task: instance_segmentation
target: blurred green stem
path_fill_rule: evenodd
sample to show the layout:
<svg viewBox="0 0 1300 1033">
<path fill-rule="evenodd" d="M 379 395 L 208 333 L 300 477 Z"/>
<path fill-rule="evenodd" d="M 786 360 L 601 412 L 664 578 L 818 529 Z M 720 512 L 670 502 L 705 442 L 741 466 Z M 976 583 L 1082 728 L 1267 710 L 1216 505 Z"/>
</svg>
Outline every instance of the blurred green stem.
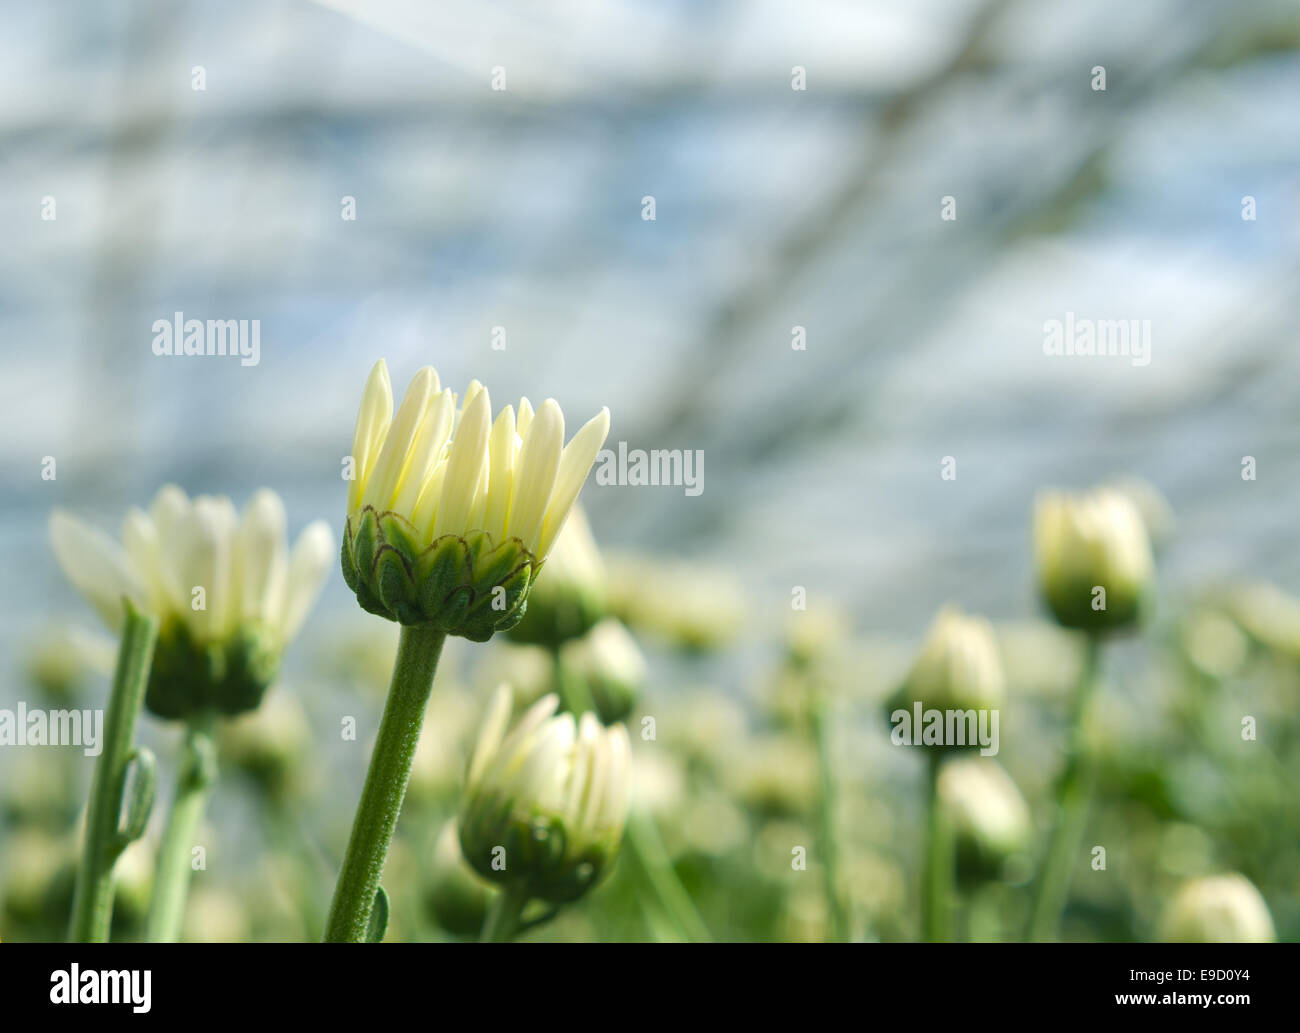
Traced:
<svg viewBox="0 0 1300 1033">
<path fill-rule="evenodd" d="M 711 936 L 692 899 L 678 878 L 670 858 L 652 818 L 637 807 L 630 812 L 624 840 L 625 849 L 632 856 L 655 896 L 685 941 L 702 943 L 711 942 Z"/>
<path fill-rule="evenodd" d="M 818 831 L 820 850 L 822 856 L 824 891 L 833 942 L 846 942 L 849 938 L 848 920 L 840 893 L 839 868 L 839 848 L 835 825 L 836 796 L 830 731 L 826 700 L 819 698 L 810 705 L 809 722 L 817 753 L 819 774 Z"/>
<path fill-rule="evenodd" d="M 562 661 L 559 648 L 552 650 L 554 689 L 560 700 L 561 708 L 568 711 L 578 718 L 586 711 L 597 713 L 591 694 L 584 679 L 571 674 Z"/>
<path fill-rule="evenodd" d="M 1097 636 L 1087 635 L 1079 678 L 1073 698 L 1067 761 L 1055 791 L 1056 821 L 1040 875 L 1029 931 L 1029 939 L 1034 942 L 1045 942 L 1055 939 L 1061 917 L 1068 899 L 1071 881 L 1082 842 L 1093 786 L 1093 772 L 1087 746 L 1088 715 L 1098 682 L 1101 642 Z"/>
<path fill-rule="evenodd" d="M 484 920 L 484 927 L 478 937 L 479 943 L 509 943 L 519 931 L 525 907 L 528 907 L 528 891 L 522 886 L 512 885 L 504 887 L 493 901 Z"/>
<path fill-rule="evenodd" d="M 213 735 L 217 715 L 210 713 L 196 716 L 188 725 L 180 760 L 177 784 L 157 864 L 153 894 L 147 919 L 145 937 L 148 942 L 165 943 L 175 942 L 180 933 L 191 875 L 194 841 L 217 776 L 216 750 Z"/>
<path fill-rule="evenodd" d="M 950 824 L 939 799 L 937 786 L 943 755 L 940 749 L 929 747 L 927 753 L 928 834 L 923 879 L 923 931 L 926 942 L 948 942 L 951 938 L 951 925 L 954 877 L 954 854 Z"/>
<path fill-rule="evenodd" d="M 85 838 L 81 865 L 77 872 L 69 934 L 73 942 L 108 942 L 114 894 L 113 866 L 126 844 L 118 834 L 122 803 L 136 722 L 144 700 L 159 625 L 154 618 L 138 613 L 128 603 L 114 677 L 106 709 L 103 748 L 93 771 L 85 823 Z"/>
<path fill-rule="evenodd" d="M 516 885 L 507 885 L 498 894 L 491 906 L 480 935 L 480 942 L 510 942 L 520 929 L 522 914 L 529 900 L 527 889 Z"/>
<path fill-rule="evenodd" d="M 388 697 L 335 891 L 324 938 L 326 942 L 364 942 L 389 847 L 405 795 L 445 634 L 429 626 L 403 626 Z"/>
</svg>

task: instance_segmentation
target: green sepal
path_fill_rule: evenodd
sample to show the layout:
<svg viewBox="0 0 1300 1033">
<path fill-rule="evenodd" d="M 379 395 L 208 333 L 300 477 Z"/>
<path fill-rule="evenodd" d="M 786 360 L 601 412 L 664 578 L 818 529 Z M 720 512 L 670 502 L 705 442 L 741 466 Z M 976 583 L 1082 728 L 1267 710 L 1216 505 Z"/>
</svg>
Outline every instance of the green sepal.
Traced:
<svg viewBox="0 0 1300 1033">
<path fill-rule="evenodd" d="M 159 717 L 183 720 L 201 712 L 214 712 L 228 716 L 256 708 L 278 674 L 282 652 L 278 637 L 266 626 L 252 622 L 244 624 L 233 634 L 221 640 L 205 643 L 195 640 L 184 622 L 174 621 L 160 631 L 145 698 L 147 708 Z"/>
<path fill-rule="evenodd" d="M 497 884 L 523 884 L 530 896 L 557 904 L 574 901 L 591 889 L 611 867 L 620 846 L 621 829 L 576 850 L 561 817 L 539 813 L 528 819 L 514 814 L 508 800 L 472 801 L 460 816 L 459 831 L 463 854 L 471 867 L 487 880 Z"/>
<path fill-rule="evenodd" d="M 378 513 L 369 506 L 350 516 L 344 529 L 341 565 L 345 579 L 363 609 L 407 626 L 431 625 L 444 633 L 481 641 L 516 625 L 524 613 L 528 592 L 540 565 L 519 539 L 512 538 L 495 544 L 489 534 L 480 530 L 463 537 L 446 534 L 423 546 L 416 530 L 406 518 L 393 512 Z"/>
</svg>

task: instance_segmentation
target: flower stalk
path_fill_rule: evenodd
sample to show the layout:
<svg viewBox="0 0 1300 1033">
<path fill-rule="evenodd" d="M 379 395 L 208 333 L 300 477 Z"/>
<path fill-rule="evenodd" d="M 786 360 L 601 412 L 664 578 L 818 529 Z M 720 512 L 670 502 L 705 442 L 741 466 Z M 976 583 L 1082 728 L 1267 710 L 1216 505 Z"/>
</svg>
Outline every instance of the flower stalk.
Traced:
<svg viewBox="0 0 1300 1033">
<path fill-rule="evenodd" d="M 389 693 L 346 852 L 335 890 L 324 937 L 325 942 L 364 942 L 390 844 L 402 806 L 439 659 L 446 634 L 429 626 L 403 626 Z"/>
<path fill-rule="evenodd" d="M 824 891 L 833 942 L 846 942 L 850 937 L 849 921 L 840 892 L 839 879 L 839 848 L 835 820 L 835 811 L 837 804 L 830 730 L 826 700 L 819 698 L 810 706 L 809 719 L 818 759 L 819 791 L 817 820 L 820 849 L 823 859 Z"/>
<path fill-rule="evenodd" d="M 192 870 L 192 854 L 196 834 L 205 812 L 209 796 L 217 778 L 216 753 L 213 732 L 217 717 L 214 713 L 197 715 L 188 722 L 181 756 L 176 788 L 157 864 L 154 892 L 146 925 L 146 939 L 151 942 L 166 943 L 174 942 L 179 938 Z"/>
<path fill-rule="evenodd" d="M 940 769 L 943 762 L 942 751 L 931 747 L 928 752 L 927 785 L 928 823 L 926 853 L 923 874 L 923 931 L 926 942 L 949 942 L 952 934 L 952 905 L 954 894 L 954 848 L 951 823 L 941 800 L 938 789 Z"/>
<path fill-rule="evenodd" d="M 152 803 L 152 754 L 132 749 L 136 722 L 144 700 L 158 629 L 158 620 L 138 611 L 126 601 L 121 641 L 105 718 L 105 745 L 93 772 L 87 811 L 82 862 L 77 872 L 69 935 L 72 942 L 108 942 L 114 897 L 113 866 L 121 852 L 142 830 Z M 129 765 L 139 763 L 137 791 L 123 815 Z"/>
<path fill-rule="evenodd" d="M 689 894 L 678 878 L 669 855 L 652 817 L 639 808 L 635 808 L 630 813 L 625 836 L 626 847 L 644 876 L 653 894 L 685 942 L 706 943 L 713 942 L 710 932 Z"/>
<path fill-rule="evenodd" d="M 1099 636 L 1087 634 L 1079 679 L 1074 692 L 1067 760 L 1055 790 L 1056 821 L 1041 873 L 1030 924 L 1029 939 L 1034 942 L 1054 940 L 1069 894 L 1070 886 L 1082 839 L 1093 788 L 1093 770 L 1087 742 L 1088 716 L 1098 680 L 1101 645 Z"/>
<path fill-rule="evenodd" d="M 526 886 L 519 884 L 506 884 L 493 902 L 484 923 L 479 942 L 509 942 L 521 931 L 522 914 L 530 899 Z"/>
</svg>

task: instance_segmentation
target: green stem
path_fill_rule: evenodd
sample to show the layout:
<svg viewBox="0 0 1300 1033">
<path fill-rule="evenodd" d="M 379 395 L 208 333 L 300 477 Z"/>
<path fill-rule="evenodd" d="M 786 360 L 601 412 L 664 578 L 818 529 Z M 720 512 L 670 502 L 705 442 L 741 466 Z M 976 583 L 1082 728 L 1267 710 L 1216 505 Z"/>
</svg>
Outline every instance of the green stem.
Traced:
<svg viewBox="0 0 1300 1033">
<path fill-rule="evenodd" d="M 206 713 L 194 717 L 188 724 L 180 761 L 176 788 L 156 868 L 154 888 L 146 924 L 145 940 L 149 942 L 164 943 L 175 942 L 180 933 L 192 870 L 192 854 L 198 829 L 206 809 L 208 799 L 216 780 L 216 750 L 213 738 L 216 714 Z"/>
<path fill-rule="evenodd" d="M 923 882 L 923 931 L 926 942 L 948 942 L 951 938 L 951 923 L 954 892 L 954 852 L 950 824 L 939 799 L 937 784 L 943 758 L 940 749 L 930 748 L 928 752 L 927 804 L 928 808 L 928 830 Z"/>
<path fill-rule="evenodd" d="M 1056 821 L 1041 872 L 1029 930 L 1029 939 L 1034 942 L 1045 942 L 1055 938 L 1061 917 L 1068 899 L 1070 886 L 1082 842 L 1093 786 L 1093 772 L 1087 744 L 1087 726 L 1088 714 L 1098 680 L 1100 641 L 1096 636 L 1087 636 L 1079 680 L 1073 697 L 1069 745 L 1066 764 L 1055 789 Z"/>
<path fill-rule="evenodd" d="M 407 786 L 445 634 L 429 626 L 403 626 L 389 693 L 342 867 L 337 882 L 324 938 L 326 942 L 365 942 L 372 908 Z"/>
<path fill-rule="evenodd" d="M 635 809 L 630 813 L 624 839 L 625 847 L 635 859 L 649 886 L 663 908 L 684 939 L 690 942 L 711 943 L 711 936 L 692 899 L 680 882 L 657 829 L 651 817 L 642 811 Z"/>
<path fill-rule="evenodd" d="M 280 799 L 267 799 L 262 809 L 263 819 L 267 838 L 277 851 L 291 860 L 296 870 L 292 890 L 300 917 L 309 939 L 319 939 L 323 931 L 325 919 L 323 901 L 318 893 L 322 888 L 322 880 L 330 877 L 324 860 L 304 829 L 299 815 L 292 804 Z"/>
<path fill-rule="evenodd" d="M 154 618 L 138 613 L 128 602 L 116 668 L 106 710 L 103 748 L 93 771 L 86 817 L 82 862 L 77 872 L 69 934 L 73 942 L 108 942 L 114 894 L 113 865 L 126 845 L 118 835 L 122 801 L 137 718 L 143 703 L 159 626 Z"/>
<path fill-rule="evenodd" d="M 584 679 L 574 676 L 562 661 L 560 652 L 558 648 L 552 652 L 553 664 L 553 677 L 555 690 L 560 699 L 562 708 L 572 713 L 575 718 L 580 718 L 584 712 L 591 711 L 599 717 L 590 692 Z"/>
<path fill-rule="evenodd" d="M 480 935 L 480 942 L 510 942 L 519 930 L 523 911 L 530 899 L 526 888 L 516 884 L 504 886 L 498 894 L 491 906 Z"/>
<path fill-rule="evenodd" d="M 836 797 L 827 707 L 824 700 L 818 699 L 812 703 L 809 713 L 811 728 L 817 753 L 820 785 L 817 820 L 824 875 L 824 891 L 833 942 L 845 942 L 849 939 L 848 918 L 841 898 L 839 879 L 839 852 L 835 824 Z"/>
</svg>

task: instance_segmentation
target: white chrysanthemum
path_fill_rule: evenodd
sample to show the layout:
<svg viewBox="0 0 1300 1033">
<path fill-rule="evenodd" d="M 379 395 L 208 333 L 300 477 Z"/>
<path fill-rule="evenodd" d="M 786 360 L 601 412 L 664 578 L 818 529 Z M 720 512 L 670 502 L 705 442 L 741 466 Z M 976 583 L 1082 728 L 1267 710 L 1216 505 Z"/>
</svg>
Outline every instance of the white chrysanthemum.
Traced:
<svg viewBox="0 0 1300 1033">
<path fill-rule="evenodd" d="M 644 655 L 634 638 L 617 618 L 610 617 L 599 622 L 582 638 L 567 642 L 560 650 L 561 666 L 566 678 L 581 679 L 601 720 L 607 724 L 624 719 L 633 706 L 647 675 L 647 663 Z"/>
<path fill-rule="evenodd" d="M 240 515 L 226 496 L 198 496 L 191 501 L 180 488 L 168 484 L 158 492 L 148 512 L 133 507 L 125 517 L 120 545 L 109 536 L 57 508 L 51 515 L 50 530 L 54 553 L 66 576 L 116 631 L 124 620 L 123 599 L 128 597 L 137 608 L 157 616 L 164 626 L 175 621 L 184 625 L 195 642 L 208 643 L 225 639 L 246 624 L 255 622 L 272 631 L 282 645 L 296 634 L 318 595 L 334 557 L 333 536 L 327 524 L 317 520 L 303 530 L 291 552 L 287 544 L 284 506 L 276 492 L 264 489 L 256 493 Z"/>
<path fill-rule="evenodd" d="M 591 528 L 580 503 L 575 503 L 567 521 L 556 539 L 546 565 L 546 575 L 529 591 L 527 612 L 524 619 L 509 632 L 516 641 L 539 644 L 554 649 L 586 634 L 608 611 L 606 573 Z"/>
<path fill-rule="evenodd" d="M 995 636 L 991 625 L 983 618 L 965 615 L 955 607 L 947 606 L 936 616 L 906 684 L 907 702 L 919 701 L 928 709 L 993 709 L 1000 705 L 1004 694 L 1005 684 Z"/>
<path fill-rule="evenodd" d="M 508 405 L 492 420 L 489 393 L 479 381 L 472 381 L 461 403 L 449 389 L 442 389 L 435 369 L 429 365 L 416 372 L 395 415 L 387 365 L 381 359 L 370 372 L 358 416 L 353 446 L 354 478 L 349 489 L 348 510 L 350 517 L 370 505 L 378 513 L 393 512 L 408 520 L 423 546 L 444 535 L 466 536 L 485 531 L 494 543 L 517 537 L 538 562 L 546 558 L 577 497 L 609 430 L 609 410 L 603 409 L 564 444 L 565 420 L 558 404 L 549 398 L 535 413 L 527 398 L 520 400 L 518 411 Z"/>
<path fill-rule="evenodd" d="M 943 765 L 938 776 L 937 795 L 953 826 L 962 873 L 980 878 L 996 875 L 1006 860 L 1027 847 L 1032 831 L 1032 821 L 1027 803 L 1009 774 L 990 757 L 958 757 Z"/>
<path fill-rule="evenodd" d="M 468 861 L 482 874 L 497 881 L 523 881 L 532 895 L 553 900 L 575 899 L 594 883 L 616 852 L 627 816 L 630 791 L 630 747 L 625 727 L 603 728 L 594 714 L 585 713 L 576 721 L 571 713 L 555 714 L 559 698 L 550 694 L 529 708 L 512 729 L 509 725 L 513 693 L 504 685 L 495 693 L 469 763 L 460 824 L 462 845 Z M 505 851 L 504 867 L 492 864 L 500 847 Z"/>
<path fill-rule="evenodd" d="M 1160 938 L 1165 942 L 1199 942 L 1222 943 L 1245 942 L 1273 942 L 1277 937 L 1267 904 L 1257 888 L 1244 876 L 1236 872 L 1188 880 L 1167 905 L 1161 919 Z"/>
<path fill-rule="evenodd" d="M 1138 622 L 1155 568 L 1147 527 L 1139 510 L 1129 497 L 1109 488 L 1078 495 L 1049 492 L 1040 496 L 1035 506 L 1034 527 L 1035 554 L 1041 591 L 1059 622 L 1068 627 L 1096 630 L 1124 627 Z"/>
</svg>

